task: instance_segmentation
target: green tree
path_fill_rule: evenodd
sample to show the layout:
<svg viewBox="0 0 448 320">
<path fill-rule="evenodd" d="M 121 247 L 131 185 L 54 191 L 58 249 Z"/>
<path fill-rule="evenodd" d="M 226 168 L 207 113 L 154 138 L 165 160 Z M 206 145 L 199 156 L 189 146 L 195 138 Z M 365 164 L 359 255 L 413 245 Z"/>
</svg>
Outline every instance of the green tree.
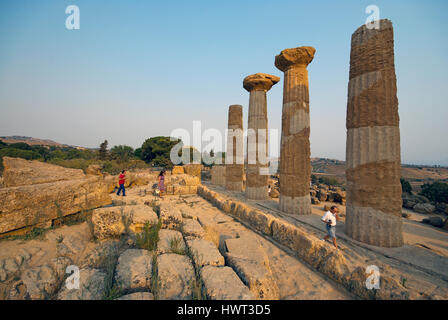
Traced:
<svg viewBox="0 0 448 320">
<path fill-rule="evenodd" d="M 201 159 L 201 155 L 199 151 L 195 148 L 191 146 L 187 146 L 189 147 L 184 147 L 181 149 L 182 163 L 183 165 L 191 163 L 194 163 L 195 158 L 197 159 Z"/>
<path fill-rule="evenodd" d="M 142 148 L 137 148 L 136 150 L 135 148 L 134 155 L 135 157 L 139 159 L 141 159 L 142 152 Z"/>
<path fill-rule="evenodd" d="M 404 178 L 400 178 L 401 188 L 402 186 L 402 192 L 404 192 L 411 193 L 412 191 L 412 187 L 409 182 L 405 179 Z"/>
<path fill-rule="evenodd" d="M 32 160 L 41 159 L 42 157 L 39 153 L 31 150 L 27 150 L 10 148 L 2 148 L 4 149 L 0 149 L 0 156 L 1 158 L 5 156 L 10 157 L 22 158 L 28 160 Z"/>
<path fill-rule="evenodd" d="M 448 184 L 446 183 L 439 182 L 435 182 L 431 184 L 426 183 L 422 185 L 420 194 L 426 197 L 430 200 L 434 202 L 441 202 L 448 203 Z"/>
<path fill-rule="evenodd" d="M 162 166 L 159 164 L 164 164 L 163 166 L 172 167 L 173 163 L 171 162 L 170 155 L 171 149 L 179 143 L 183 144 L 180 139 L 171 138 L 169 137 L 159 136 L 147 139 L 142 145 L 141 150 L 141 159 L 148 163 L 150 163 L 156 166 Z"/>
<path fill-rule="evenodd" d="M 132 147 L 124 145 L 120 145 L 118 146 L 114 146 L 109 152 L 112 159 L 117 160 L 122 162 L 126 162 L 134 157 L 134 151 Z"/>
<path fill-rule="evenodd" d="M 106 160 L 107 158 L 108 152 L 107 148 L 108 146 L 108 142 L 106 139 L 104 142 L 100 144 L 99 155 L 99 159 L 102 160 Z"/>
<path fill-rule="evenodd" d="M 26 143 L 21 142 L 19 143 L 15 143 L 9 144 L 9 148 L 24 150 L 32 150 L 32 147 Z"/>
</svg>

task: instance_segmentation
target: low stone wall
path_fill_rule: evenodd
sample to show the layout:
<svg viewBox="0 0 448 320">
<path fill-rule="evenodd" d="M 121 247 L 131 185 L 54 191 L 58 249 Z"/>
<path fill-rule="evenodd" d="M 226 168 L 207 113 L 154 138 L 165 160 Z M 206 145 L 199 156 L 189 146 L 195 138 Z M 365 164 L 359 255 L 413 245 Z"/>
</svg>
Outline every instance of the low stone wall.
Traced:
<svg viewBox="0 0 448 320">
<path fill-rule="evenodd" d="M 51 164 L 34 160 L 27 160 L 19 158 L 3 157 L 3 164 L 4 168 L 3 177 L 3 187 L 13 187 L 39 184 L 62 181 L 76 180 L 85 178 L 86 176 L 81 169 L 76 169 L 66 168 Z"/>
<path fill-rule="evenodd" d="M 95 208 L 110 204 L 112 201 L 107 192 L 107 187 L 101 177 L 91 177 L 82 179 L 38 184 L 14 187 L 0 188 L 0 235 L 19 229 L 34 226 L 43 226 L 47 227 L 51 226 L 52 220 L 84 210 Z"/>
<path fill-rule="evenodd" d="M 354 294 L 360 297 L 368 299 L 409 299 L 409 293 L 408 289 L 404 287 L 395 279 L 383 273 L 381 275 L 381 289 L 377 290 L 373 289 L 369 290 L 366 286 L 366 281 L 368 276 L 365 265 L 358 265 L 348 262 L 340 250 L 336 250 L 327 243 L 322 241 L 302 228 L 296 226 L 263 211 L 249 207 L 245 204 L 236 200 L 227 198 L 207 188 L 201 184 L 198 188 L 198 194 L 224 212 L 229 214 L 245 224 L 249 225 L 261 233 L 273 239 L 293 251 L 299 259 L 306 262 L 314 268 L 345 287 Z"/>
<path fill-rule="evenodd" d="M 128 172 L 126 174 L 125 186 L 126 188 L 130 187 L 137 186 L 149 185 L 157 182 L 158 172 L 149 172 L 147 169 L 146 171 Z M 113 192 L 115 188 L 119 187 L 118 183 L 119 175 L 105 175 L 104 178 L 104 182 L 106 183 L 109 193 Z"/>
</svg>

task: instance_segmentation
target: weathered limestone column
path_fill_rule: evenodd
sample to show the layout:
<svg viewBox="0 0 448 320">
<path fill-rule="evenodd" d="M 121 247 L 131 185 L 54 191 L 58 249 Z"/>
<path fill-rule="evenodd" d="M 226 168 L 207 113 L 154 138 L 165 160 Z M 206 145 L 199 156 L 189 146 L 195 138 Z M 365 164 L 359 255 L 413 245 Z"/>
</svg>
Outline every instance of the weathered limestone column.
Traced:
<svg viewBox="0 0 448 320">
<path fill-rule="evenodd" d="M 282 122 L 281 148 L 280 153 L 280 194 L 279 205 L 281 210 L 288 213 L 304 215 L 311 214 L 310 183 L 311 174 L 310 151 L 310 143 L 309 139 L 310 131 L 309 101 L 308 78 L 307 66 L 314 59 L 315 49 L 312 47 L 300 47 L 296 48 L 283 50 L 275 59 L 275 66 L 279 69 L 284 72 L 284 86 L 283 99 Z"/>
<path fill-rule="evenodd" d="M 244 160 L 243 131 L 243 114 L 241 105 L 232 105 L 229 107 L 228 120 L 228 132 L 227 139 L 226 162 L 226 189 L 234 191 L 243 191 Z"/>
<path fill-rule="evenodd" d="M 243 80 L 243 86 L 250 94 L 249 102 L 248 125 L 247 152 L 248 161 L 246 167 L 246 197 L 249 199 L 263 200 L 268 198 L 268 130 L 267 107 L 267 101 L 266 92 L 270 90 L 272 86 L 279 82 L 281 78 L 271 75 L 262 73 L 258 73 L 247 77 Z"/>
<path fill-rule="evenodd" d="M 346 219 L 346 234 L 356 240 L 373 245 L 385 247 L 403 246 L 401 211 L 402 203 L 400 177 L 400 140 L 398 106 L 395 69 L 394 64 L 394 44 L 392 23 L 388 20 L 380 20 L 380 30 L 369 29 L 364 25 L 357 30 L 352 36 L 351 44 L 350 67 L 346 126 L 347 130 L 346 155 L 347 198 Z"/>
<path fill-rule="evenodd" d="M 211 170 L 211 184 L 220 186 L 225 187 L 226 176 L 225 171 L 226 173 L 226 166 L 220 165 L 214 165 Z"/>
</svg>

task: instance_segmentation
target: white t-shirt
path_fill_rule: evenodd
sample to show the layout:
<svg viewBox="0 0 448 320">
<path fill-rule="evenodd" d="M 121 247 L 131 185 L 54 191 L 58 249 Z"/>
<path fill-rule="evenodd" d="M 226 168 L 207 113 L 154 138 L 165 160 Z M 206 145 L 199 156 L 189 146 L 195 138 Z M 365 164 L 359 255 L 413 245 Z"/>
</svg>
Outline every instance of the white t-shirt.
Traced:
<svg viewBox="0 0 448 320">
<path fill-rule="evenodd" d="M 330 211 L 327 211 L 323 217 L 322 216 L 322 220 L 325 222 L 327 222 L 331 221 L 331 226 L 336 226 L 336 218 L 334 214 Z"/>
</svg>

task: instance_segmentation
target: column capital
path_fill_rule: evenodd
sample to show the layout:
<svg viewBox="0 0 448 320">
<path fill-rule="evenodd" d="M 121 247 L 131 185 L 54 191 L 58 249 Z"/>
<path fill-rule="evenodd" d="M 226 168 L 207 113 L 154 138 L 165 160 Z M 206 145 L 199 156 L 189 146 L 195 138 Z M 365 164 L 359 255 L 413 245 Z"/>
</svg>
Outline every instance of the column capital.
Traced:
<svg viewBox="0 0 448 320">
<path fill-rule="evenodd" d="M 243 82 L 243 88 L 250 92 L 256 90 L 265 91 L 269 91 L 272 87 L 274 85 L 280 81 L 280 78 L 276 76 L 263 73 L 255 73 L 257 74 L 250 75 L 245 78 Z"/>
<path fill-rule="evenodd" d="M 275 57 L 275 65 L 278 69 L 282 71 L 286 71 L 292 67 L 297 66 L 306 68 L 309 63 L 313 60 L 316 49 L 312 47 L 306 46 L 301 47 L 282 50 L 280 54 Z"/>
</svg>

